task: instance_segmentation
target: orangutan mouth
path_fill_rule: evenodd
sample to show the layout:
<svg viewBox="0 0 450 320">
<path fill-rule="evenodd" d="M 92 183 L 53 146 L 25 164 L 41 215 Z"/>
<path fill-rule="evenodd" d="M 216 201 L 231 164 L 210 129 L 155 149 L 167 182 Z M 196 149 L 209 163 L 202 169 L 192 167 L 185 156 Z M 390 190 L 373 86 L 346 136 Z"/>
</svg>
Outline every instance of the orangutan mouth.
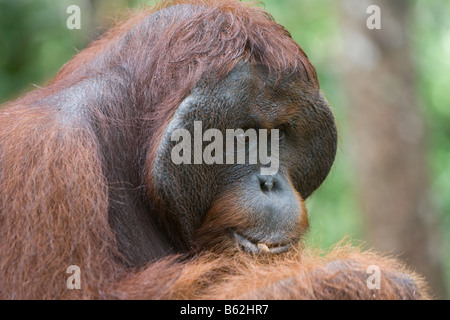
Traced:
<svg viewBox="0 0 450 320">
<path fill-rule="evenodd" d="M 276 245 L 263 243 L 262 242 L 256 243 L 237 233 L 237 232 L 233 231 L 233 235 L 236 240 L 237 244 L 244 250 L 250 253 L 255 254 L 268 253 L 273 254 L 277 254 L 286 252 L 293 244 L 293 242 L 286 244 L 274 244 Z"/>
</svg>

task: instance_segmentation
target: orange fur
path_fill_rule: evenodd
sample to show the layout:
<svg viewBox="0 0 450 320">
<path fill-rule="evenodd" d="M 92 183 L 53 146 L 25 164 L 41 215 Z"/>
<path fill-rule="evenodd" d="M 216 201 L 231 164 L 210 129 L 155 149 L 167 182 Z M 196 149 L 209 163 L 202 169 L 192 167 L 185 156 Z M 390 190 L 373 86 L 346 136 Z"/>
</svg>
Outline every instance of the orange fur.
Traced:
<svg viewBox="0 0 450 320">
<path fill-rule="evenodd" d="M 264 255 L 250 256 L 240 252 L 206 253 L 187 261 L 176 262 L 174 257 L 163 260 L 138 273 L 121 283 L 116 294 L 118 298 L 183 299 L 314 299 L 373 299 L 377 300 L 392 299 L 429 299 L 427 286 L 421 278 L 401 263 L 392 258 L 382 256 L 369 251 L 361 252 L 357 247 L 340 243 L 332 251 L 325 254 L 317 250 L 303 249 L 299 247 L 289 253 L 279 256 L 270 256 Z M 366 272 L 370 265 L 379 266 L 381 271 L 380 289 L 368 290 L 366 281 L 371 274 Z M 154 282 L 148 280 L 153 277 L 160 279 L 159 286 L 155 287 Z"/>
</svg>

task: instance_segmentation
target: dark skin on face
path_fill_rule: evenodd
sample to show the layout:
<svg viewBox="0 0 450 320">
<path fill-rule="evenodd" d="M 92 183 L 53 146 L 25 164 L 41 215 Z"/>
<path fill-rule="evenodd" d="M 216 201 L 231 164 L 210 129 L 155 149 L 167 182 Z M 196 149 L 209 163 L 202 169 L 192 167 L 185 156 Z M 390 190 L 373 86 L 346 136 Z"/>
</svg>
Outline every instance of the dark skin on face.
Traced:
<svg viewBox="0 0 450 320">
<path fill-rule="evenodd" d="M 308 228 L 308 218 L 303 202 L 321 183 L 329 172 L 336 153 L 337 137 L 333 116 L 326 102 L 322 97 L 318 89 L 305 82 L 299 74 L 294 74 L 281 79 L 271 76 L 267 67 L 246 63 L 238 65 L 225 79 L 211 86 L 212 80 L 206 79 L 196 85 L 192 92 L 179 107 L 163 137 L 157 156 L 153 173 L 158 192 L 184 243 L 190 244 L 211 245 L 213 239 L 198 239 L 206 236 L 197 232 L 205 220 L 211 219 L 210 215 L 225 216 L 228 221 L 221 221 L 218 232 L 224 233 L 246 250 L 254 253 L 258 252 L 258 244 L 267 245 L 259 247 L 274 253 L 283 252 L 296 243 Z M 225 138 L 226 130 L 232 128 L 275 129 L 279 129 L 279 169 L 275 175 L 264 175 L 260 174 L 261 164 L 183 164 L 175 165 L 171 159 L 171 151 L 175 143 L 169 140 L 173 131 L 180 128 L 193 132 L 194 121 L 202 121 L 204 131 L 210 128 L 219 129 Z M 228 199 L 233 199 L 232 203 L 222 206 L 219 212 L 210 209 Z"/>
</svg>

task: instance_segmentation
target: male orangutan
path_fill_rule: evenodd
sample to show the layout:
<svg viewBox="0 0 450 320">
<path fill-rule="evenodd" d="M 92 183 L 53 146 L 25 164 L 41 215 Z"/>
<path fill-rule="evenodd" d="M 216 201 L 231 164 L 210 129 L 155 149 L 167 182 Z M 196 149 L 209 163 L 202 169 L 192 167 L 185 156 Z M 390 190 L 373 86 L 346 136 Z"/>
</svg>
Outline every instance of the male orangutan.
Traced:
<svg viewBox="0 0 450 320">
<path fill-rule="evenodd" d="M 325 179 L 334 160 L 338 140 L 332 112 L 320 92 L 316 72 L 304 53 L 284 28 L 276 23 L 263 9 L 233 0 L 195 0 L 172 2 L 142 11 L 113 29 L 67 63 L 48 86 L 34 91 L 0 108 L 0 299 L 229 299 L 412 299 L 428 297 L 422 280 L 394 260 L 343 245 L 322 257 L 306 249 L 300 241 L 308 228 L 308 218 L 303 202 Z M 227 129 L 279 129 L 279 169 L 275 174 L 261 175 L 261 163 L 221 164 L 175 164 L 172 158 L 174 130 L 181 128 L 191 131 L 195 121 L 202 121 L 204 131 L 213 127 L 225 133 Z M 79 266 L 81 289 L 67 287 L 67 268 L 72 265 Z M 374 265 L 381 270 L 380 289 L 369 286 L 367 268 Z"/>
</svg>

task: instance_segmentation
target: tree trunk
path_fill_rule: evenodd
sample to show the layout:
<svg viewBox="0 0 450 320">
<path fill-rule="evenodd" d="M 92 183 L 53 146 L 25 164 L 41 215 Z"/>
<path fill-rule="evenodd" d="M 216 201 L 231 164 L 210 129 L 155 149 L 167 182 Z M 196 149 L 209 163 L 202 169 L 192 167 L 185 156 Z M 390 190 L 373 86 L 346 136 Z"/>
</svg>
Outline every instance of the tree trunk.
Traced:
<svg viewBox="0 0 450 320">
<path fill-rule="evenodd" d="M 411 0 L 376 0 L 372 1 L 350 0 L 342 0 L 341 5 L 344 52 L 345 79 L 350 105 L 352 146 L 354 151 L 355 173 L 362 204 L 362 209 L 365 214 L 367 239 L 375 249 L 397 255 L 427 279 L 436 297 L 446 298 L 440 248 L 439 227 L 437 223 L 437 217 L 430 201 L 426 158 L 425 135 L 425 126 L 418 107 L 415 85 L 415 74 L 408 44 L 408 17 Z M 365 23 L 371 15 L 365 11 L 373 3 L 381 8 L 381 29 L 370 30 Z"/>
</svg>

